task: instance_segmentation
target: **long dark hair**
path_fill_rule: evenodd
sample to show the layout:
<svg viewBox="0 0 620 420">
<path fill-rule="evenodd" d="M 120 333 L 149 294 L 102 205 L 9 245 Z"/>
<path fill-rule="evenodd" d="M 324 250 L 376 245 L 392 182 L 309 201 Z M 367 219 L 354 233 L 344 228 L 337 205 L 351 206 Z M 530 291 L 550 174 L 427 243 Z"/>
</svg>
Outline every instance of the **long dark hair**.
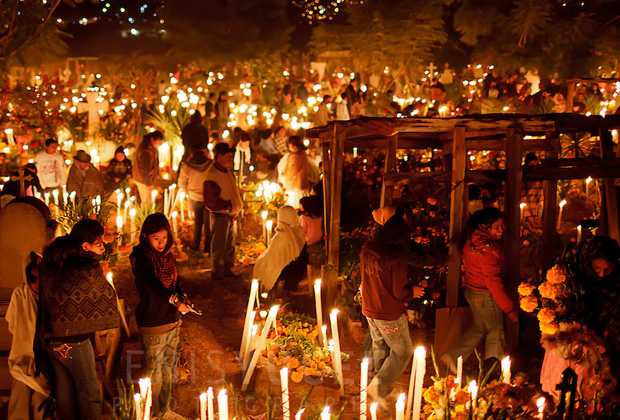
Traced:
<svg viewBox="0 0 620 420">
<path fill-rule="evenodd" d="M 411 228 L 402 216 L 395 214 L 387 220 L 374 237 L 373 242 L 381 248 L 392 253 L 405 253 L 410 250 L 411 232 Z"/>
<path fill-rule="evenodd" d="M 157 130 L 143 136 L 142 142 L 140 144 L 138 148 L 141 151 L 147 149 L 151 147 L 154 140 L 159 140 L 164 138 L 163 134 L 161 131 Z"/>
<path fill-rule="evenodd" d="M 79 242 L 75 237 L 69 235 L 58 237 L 49 245 L 43 250 L 43 254 L 40 265 L 40 270 L 39 270 L 41 282 L 46 286 L 53 284 L 60 274 L 66 262 L 70 257 L 79 253 L 81 244 Z"/>
<path fill-rule="evenodd" d="M 173 242 L 173 237 L 169 221 L 163 213 L 158 212 L 150 215 L 144 220 L 141 230 L 139 242 L 140 246 L 145 250 L 153 250 L 148 239 L 148 235 L 156 233 L 162 230 L 167 230 L 168 236 L 166 246 L 162 253 L 164 254 L 168 252 L 172 246 Z"/>
<path fill-rule="evenodd" d="M 294 136 L 290 136 L 287 143 L 295 147 L 300 151 L 304 151 L 307 149 L 301 137 L 296 135 L 292 135 Z"/>
<path fill-rule="evenodd" d="M 93 244 L 99 237 L 103 236 L 104 232 L 104 228 L 97 220 L 89 219 L 84 219 L 77 222 L 73 227 L 69 235 L 76 239 L 77 242 L 81 245 L 86 242 L 86 243 Z"/>
<path fill-rule="evenodd" d="M 470 217 L 466 224 L 466 231 L 458 245 L 462 249 L 466 241 L 470 239 L 475 230 L 481 230 L 491 225 L 498 220 L 504 218 L 504 213 L 495 207 L 485 207 L 484 209 L 474 212 Z"/>
</svg>

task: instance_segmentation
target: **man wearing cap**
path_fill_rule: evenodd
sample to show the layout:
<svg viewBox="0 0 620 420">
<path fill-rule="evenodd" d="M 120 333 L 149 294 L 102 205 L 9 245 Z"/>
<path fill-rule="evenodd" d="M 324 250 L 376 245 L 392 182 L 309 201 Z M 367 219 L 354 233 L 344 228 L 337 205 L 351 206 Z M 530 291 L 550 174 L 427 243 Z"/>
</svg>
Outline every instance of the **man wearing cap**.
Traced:
<svg viewBox="0 0 620 420">
<path fill-rule="evenodd" d="M 105 182 L 104 176 L 91 163 L 91 156 L 83 150 L 79 150 L 74 157 L 74 162 L 69 171 L 67 183 L 67 191 L 70 193 L 75 191 L 77 197 L 81 197 L 85 196 L 94 197 L 98 195 L 103 195 Z"/>
<path fill-rule="evenodd" d="M 50 192 L 54 189 L 59 188 L 66 184 L 67 178 L 67 174 L 63 156 L 58 151 L 59 144 L 57 140 L 53 138 L 48 138 L 45 143 L 45 149 L 36 154 L 34 159 L 37 169 L 37 173 L 40 182 L 43 189 L 42 193 L 46 192 Z"/>
<path fill-rule="evenodd" d="M 229 168 L 232 164 L 234 150 L 226 143 L 218 143 L 213 147 L 214 160 L 207 172 L 205 181 L 203 185 L 203 198 L 204 204 L 210 212 L 212 279 L 218 281 L 226 279 L 234 279 L 239 278 L 231 270 L 234 265 L 235 247 L 234 217 L 242 210 L 243 202 L 236 181 Z"/>
</svg>

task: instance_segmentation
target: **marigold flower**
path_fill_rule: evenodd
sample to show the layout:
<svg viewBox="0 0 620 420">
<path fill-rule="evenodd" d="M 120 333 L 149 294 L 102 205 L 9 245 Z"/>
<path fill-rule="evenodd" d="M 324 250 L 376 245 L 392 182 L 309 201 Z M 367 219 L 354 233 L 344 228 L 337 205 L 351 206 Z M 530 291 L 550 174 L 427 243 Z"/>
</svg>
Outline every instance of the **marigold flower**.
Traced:
<svg viewBox="0 0 620 420">
<path fill-rule="evenodd" d="M 518 292 L 520 296 L 530 296 L 536 288 L 536 286 L 528 283 L 521 283 L 518 287 Z"/>
<path fill-rule="evenodd" d="M 545 335 L 554 335 L 558 333 L 559 329 L 556 323 L 550 323 L 548 324 L 540 323 L 540 329 L 542 334 Z"/>
<path fill-rule="evenodd" d="M 524 311 L 530 313 L 534 311 L 538 306 L 538 299 L 534 296 L 524 296 L 520 301 L 520 308 Z"/>
<path fill-rule="evenodd" d="M 555 320 L 555 312 L 552 310 L 548 308 L 544 308 L 539 311 L 539 312 L 537 316 L 538 319 L 541 324 L 549 324 L 554 322 Z"/>
<path fill-rule="evenodd" d="M 558 296 L 562 294 L 560 287 L 554 284 L 549 281 L 543 283 L 538 287 L 541 297 L 548 299 L 555 300 Z"/>
<path fill-rule="evenodd" d="M 301 382 L 303 379 L 303 374 L 297 371 L 295 371 L 291 373 L 291 380 L 296 383 L 301 383 Z"/>
<path fill-rule="evenodd" d="M 299 360 L 295 358 L 292 358 L 288 361 L 287 366 L 290 369 L 294 369 L 301 365 Z"/>
<path fill-rule="evenodd" d="M 563 268 L 561 268 L 556 265 L 547 272 L 546 278 L 548 282 L 555 284 L 563 283 L 566 279 L 566 276 Z"/>
</svg>

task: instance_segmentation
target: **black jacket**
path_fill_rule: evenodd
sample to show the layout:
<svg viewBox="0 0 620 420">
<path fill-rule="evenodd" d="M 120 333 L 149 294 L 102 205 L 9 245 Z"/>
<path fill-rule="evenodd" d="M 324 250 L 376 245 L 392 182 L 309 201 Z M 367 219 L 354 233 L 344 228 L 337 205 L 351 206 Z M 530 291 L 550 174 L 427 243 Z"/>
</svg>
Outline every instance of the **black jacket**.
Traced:
<svg viewBox="0 0 620 420">
<path fill-rule="evenodd" d="M 142 327 L 155 327 L 176 322 L 182 317 L 176 306 L 172 305 L 170 301 L 171 296 L 176 293 L 183 297 L 184 294 L 178 281 L 176 290 L 172 291 L 166 288 L 156 276 L 154 267 L 150 259 L 145 253 L 141 246 L 135 246 L 130 256 L 130 259 L 137 289 L 139 293 L 140 299 L 136 309 L 136 320 L 138 325 Z"/>
</svg>

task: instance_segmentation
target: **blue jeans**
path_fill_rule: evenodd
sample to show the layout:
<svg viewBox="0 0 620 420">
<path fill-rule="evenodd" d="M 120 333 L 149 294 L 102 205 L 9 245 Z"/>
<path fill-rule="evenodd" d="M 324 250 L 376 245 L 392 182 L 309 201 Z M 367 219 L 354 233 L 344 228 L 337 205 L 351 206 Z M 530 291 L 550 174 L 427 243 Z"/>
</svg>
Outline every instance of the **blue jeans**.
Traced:
<svg viewBox="0 0 620 420">
<path fill-rule="evenodd" d="M 153 404 L 152 414 L 155 416 L 165 413 L 169 407 L 172 394 L 172 390 L 177 357 L 177 349 L 179 342 L 180 325 L 172 330 L 163 334 L 150 335 L 146 334 L 141 334 L 142 345 L 145 352 L 146 370 L 146 375 L 150 377 L 152 382 Z"/>
<path fill-rule="evenodd" d="M 454 361 L 461 355 L 465 361 L 484 338 L 485 341 L 485 360 L 494 357 L 500 359 L 505 356 L 504 341 L 504 324 L 503 313 L 489 292 L 475 291 L 467 288 L 465 292 L 465 296 L 472 312 L 473 324 L 463 335 L 459 340 L 457 344 L 450 349 L 447 353 Z"/>
<path fill-rule="evenodd" d="M 57 403 L 57 418 L 65 420 L 71 419 L 90 420 L 100 420 L 102 416 L 102 404 L 95 364 L 95 357 L 92 344 L 89 339 L 78 342 L 67 342 L 55 340 L 48 342 L 47 351 L 50 355 L 54 371 Z"/>
<path fill-rule="evenodd" d="M 210 217 L 211 241 L 212 278 L 217 279 L 222 279 L 226 274 L 230 273 L 234 265 L 235 255 L 235 246 L 236 234 L 234 226 L 234 217 L 226 214 L 211 212 Z"/>
<path fill-rule="evenodd" d="M 210 212 L 204 205 L 204 201 L 198 201 L 190 200 L 190 204 L 194 215 L 193 238 L 191 249 L 195 250 L 199 250 L 202 234 L 204 233 L 205 242 L 204 243 L 204 252 L 210 252 L 211 243 L 210 216 Z"/>
<path fill-rule="evenodd" d="M 379 396 L 383 398 L 387 397 L 392 390 L 394 385 L 404 371 L 407 365 L 412 358 L 413 350 L 408 323 L 404 314 L 399 319 L 391 321 L 374 319 L 367 317 L 369 325 L 369 330 L 372 340 L 372 354 L 374 361 L 374 367 L 377 372 L 372 381 L 377 384 Z"/>
</svg>

